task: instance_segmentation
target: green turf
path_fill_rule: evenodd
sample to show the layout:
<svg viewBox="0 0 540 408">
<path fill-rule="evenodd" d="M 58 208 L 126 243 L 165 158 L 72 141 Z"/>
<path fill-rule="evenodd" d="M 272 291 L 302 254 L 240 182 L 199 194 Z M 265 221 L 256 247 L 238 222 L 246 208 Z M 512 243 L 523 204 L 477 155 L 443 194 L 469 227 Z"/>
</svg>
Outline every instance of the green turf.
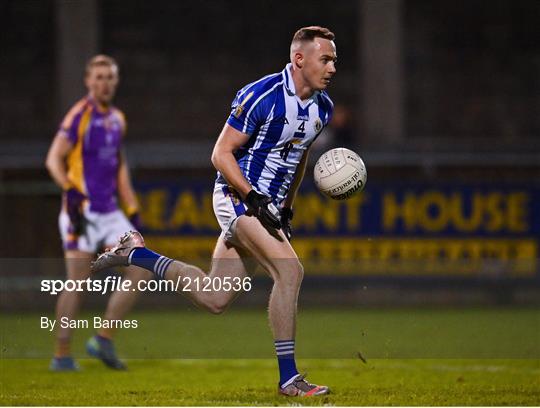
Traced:
<svg viewBox="0 0 540 408">
<path fill-rule="evenodd" d="M 52 335 L 39 327 L 39 314 L 1 315 L 0 404 L 5 405 L 288 405 L 292 404 L 339 405 L 540 405 L 540 315 L 536 309 L 497 308 L 444 310 L 412 309 L 362 310 L 346 309 L 320 310 L 302 310 L 298 323 L 298 341 L 299 369 L 308 371 L 311 381 L 330 385 L 334 393 L 321 399 L 292 400 L 275 395 L 276 364 L 273 358 L 272 341 L 263 310 L 233 310 L 222 316 L 211 316 L 198 311 L 135 312 L 131 317 L 139 320 L 139 328 L 122 330 L 116 340 L 121 356 L 128 358 L 129 372 L 112 372 L 93 360 L 79 360 L 83 369 L 80 373 L 49 373 L 47 368 L 52 346 Z M 74 342 L 76 356 L 83 357 L 83 343 L 93 330 L 77 330 Z M 357 358 L 358 351 L 367 359 L 367 365 Z"/>
<path fill-rule="evenodd" d="M 368 358 L 448 358 L 479 359 L 540 358 L 540 311 L 531 308 L 453 309 L 394 309 L 372 310 L 347 308 L 343 309 L 301 309 L 298 320 L 297 353 L 300 358 L 353 358 L 359 351 Z M 121 330 L 118 335 L 119 351 L 125 358 L 272 358 L 274 354 L 265 310 L 232 309 L 223 315 L 215 316 L 196 309 L 173 311 L 167 309 L 162 311 L 136 312 L 128 318 L 138 320 L 138 328 Z M 8 358 L 49 358 L 53 335 L 40 327 L 40 313 L 19 315 L 13 314 L 0 316 L 1 339 L 0 357 Z M 76 332 L 74 341 L 76 354 L 84 357 L 84 340 L 93 333 L 93 329 L 81 329 Z M 86 313 L 82 318 L 92 319 L 93 314 Z"/>
<path fill-rule="evenodd" d="M 275 361 L 268 360 L 129 360 L 130 372 L 111 372 L 96 361 L 81 360 L 83 371 L 76 373 L 50 373 L 46 371 L 47 360 L 3 360 L 2 366 L 0 402 L 4 405 L 236 405 L 287 405 L 300 403 L 306 405 L 538 405 L 540 401 L 539 381 L 540 369 L 538 362 L 523 360 L 375 360 L 364 364 L 357 360 L 303 360 L 298 363 L 308 370 L 312 379 L 332 386 L 333 395 L 317 399 L 289 399 L 276 395 L 275 382 Z"/>
</svg>

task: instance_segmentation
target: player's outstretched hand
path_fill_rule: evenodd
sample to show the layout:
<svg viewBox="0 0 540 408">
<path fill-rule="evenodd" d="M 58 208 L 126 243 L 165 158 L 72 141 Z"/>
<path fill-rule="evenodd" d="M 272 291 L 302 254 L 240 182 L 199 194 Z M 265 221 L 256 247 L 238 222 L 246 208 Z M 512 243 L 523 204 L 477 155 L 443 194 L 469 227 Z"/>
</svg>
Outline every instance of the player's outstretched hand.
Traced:
<svg viewBox="0 0 540 408">
<path fill-rule="evenodd" d="M 86 196 L 74 187 L 72 187 L 65 191 L 66 203 L 67 211 L 71 224 L 73 227 L 73 232 L 77 235 L 82 235 L 84 232 L 84 228 L 83 203 L 86 198 Z"/>
<path fill-rule="evenodd" d="M 288 241 L 291 241 L 292 235 L 292 230 L 291 221 L 293 218 L 293 211 L 291 208 L 287 207 L 283 207 L 281 210 L 280 214 L 281 222 L 281 228 L 283 231 Z"/>
<path fill-rule="evenodd" d="M 252 189 L 245 198 L 245 202 L 248 207 L 259 220 L 264 227 L 270 228 L 277 229 L 281 228 L 281 223 L 277 216 L 273 213 L 269 207 L 273 206 L 271 197 L 259 193 Z"/>
</svg>

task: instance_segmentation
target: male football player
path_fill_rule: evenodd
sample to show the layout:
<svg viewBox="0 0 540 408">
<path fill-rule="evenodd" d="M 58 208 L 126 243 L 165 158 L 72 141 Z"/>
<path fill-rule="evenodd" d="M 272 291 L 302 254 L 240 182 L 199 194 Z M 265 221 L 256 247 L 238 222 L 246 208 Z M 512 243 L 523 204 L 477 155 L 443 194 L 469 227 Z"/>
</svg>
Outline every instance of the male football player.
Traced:
<svg viewBox="0 0 540 408">
<path fill-rule="evenodd" d="M 114 59 L 105 55 L 97 55 L 88 61 L 84 80 L 89 93 L 74 105 L 64 118 L 48 152 L 46 166 L 53 180 L 63 189 L 62 208 L 59 217 L 59 226 L 63 244 L 68 280 L 86 280 L 91 274 L 90 263 L 98 251 L 113 245 L 126 230 L 139 228 L 138 203 L 131 182 L 126 157 L 122 149 L 123 141 L 126 131 L 126 122 L 123 113 L 111 104 L 119 81 L 118 66 Z M 113 327 L 100 329 L 87 343 L 87 353 L 100 359 L 108 366 L 114 369 L 124 369 L 125 365 L 116 356 L 112 341 L 114 331 Z M 51 370 L 58 371 L 76 370 L 78 366 L 71 355 L 70 346 L 72 331 L 69 327 L 59 327 L 56 333 L 55 353 L 50 366 Z M 121 319 L 129 311 L 136 299 L 138 291 L 116 291 L 110 296 L 104 320 Z M 78 311 L 81 301 L 81 292 L 64 290 L 59 296 L 56 309 L 57 323 L 62 318 L 73 319 Z M 124 278 L 133 282 L 152 277 L 147 271 L 134 266 L 126 268 Z M 128 219 L 119 208 L 117 195 L 127 208 Z"/>
<path fill-rule="evenodd" d="M 233 102 L 230 115 L 214 147 L 212 162 L 218 171 L 213 198 L 214 211 L 222 230 L 214 251 L 211 271 L 207 275 L 197 267 L 156 254 L 145 247 L 141 235 L 135 232 L 127 232 L 116 247 L 100 256 L 94 264 L 96 270 L 115 265 L 136 265 L 152 271 L 158 278 L 177 281 L 186 277 L 203 279 L 206 275 L 214 279 L 245 277 L 252 271 L 249 260 L 254 260 L 263 267 L 272 278 L 274 283 L 269 303 L 269 319 L 273 333 L 280 375 L 278 391 L 287 396 L 306 396 L 328 394 L 328 387 L 310 384 L 297 371 L 294 356 L 297 301 L 303 274 L 303 267 L 290 243 L 292 210 L 296 193 L 304 174 L 310 147 L 323 128 L 331 119 L 333 104 L 325 91 L 336 71 L 336 50 L 333 33 L 324 27 L 312 26 L 299 29 L 294 35 L 290 48 L 290 62 L 282 72 L 266 76 L 241 88 Z M 193 291 L 185 293 L 197 304 L 215 313 L 221 313 L 236 296 L 237 292 L 220 290 L 215 292 Z"/>
</svg>

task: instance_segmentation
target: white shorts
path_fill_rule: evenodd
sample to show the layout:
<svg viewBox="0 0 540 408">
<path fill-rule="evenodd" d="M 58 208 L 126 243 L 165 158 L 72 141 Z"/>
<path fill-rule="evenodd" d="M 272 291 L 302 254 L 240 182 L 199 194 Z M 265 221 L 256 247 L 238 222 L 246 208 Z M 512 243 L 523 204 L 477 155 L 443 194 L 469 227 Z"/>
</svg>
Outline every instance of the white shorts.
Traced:
<svg viewBox="0 0 540 408">
<path fill-rule="evenodd" d="M 240 199 L 237 193 L 229 188 L 228 186 L 215 185 L 213 196 L 213 209 L 218 222 L 222 230 L 221 237 L 234 244 L 234 230 L 237 219 L 247 211 L 247 207 Z"/>
<path fill-rule="evenodd" d="M 129 231 L 135 229 L 121 210 L 116 210 L 109 213 L 101 213 L 91 212 L 86 205 L 84 212 L 86 221 L 84 234 L 79 237 L 76 243 L 74 242 L 69 243 L 68 239 L 69 235 L 68 229 L 70 224 L 69 217 L 65 211 L 61 211 L 59 218 L 59 227 L 64 249 L 72 249 L 90 253 L 96 253 L 105 247 L 114 245 L 120 236 Z"/>
<path fill-rule="evenodd" d="M 238 244 L 235 238 L 235 230 L 236 222 L 240 216 L 245 214 L 249 211 L 245 203 L 240 199 L 238 193 L 229 187 L 216 184 L 214 189 L 213 198 L 213 207 L 215 215 L 222 230 L 221 237 L 233 244 Z M 268 207 L 271 212 L 279 219 L 280 213 L 277 207 L 272 202 Z"/>
</svg>

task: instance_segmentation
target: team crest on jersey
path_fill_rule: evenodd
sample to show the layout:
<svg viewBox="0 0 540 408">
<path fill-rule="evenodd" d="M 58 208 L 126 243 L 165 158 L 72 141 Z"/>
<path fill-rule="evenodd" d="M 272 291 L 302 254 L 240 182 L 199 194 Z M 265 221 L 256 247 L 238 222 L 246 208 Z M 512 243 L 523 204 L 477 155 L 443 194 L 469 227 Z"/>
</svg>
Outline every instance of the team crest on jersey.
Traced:
<svg viewBox="0 0 540 408">
<path fill-rule="evenodd" d="M 240 117 L 242 113 L 244 108 L 243 105 L 238 105 L 235 110 L 234 112 L 234 116 L 237 118 L 239 118 Z"/>
<path fill-rule="evenodd" d="M 234 115 L 237 119 L 238 118 L 242 115 L 244 108 L 245 105 L 254 94 L 254 91 L 253 91 L 249 93 L 239 105 L 235 108 Z"/>
<path fill-rule="evenodd" d="M 321 131 L 323 126 L 321 121 L 320 118 L 317 118 L 314 124 L 314 128 L 317 133 Z"/>
<path fill-rule="evenodd" d="M 114 118 L 110 117 L 106 117 L 103 119 L 96 119 L 95 122 L 95 126 L 99 126 L 99 127 L 103 126 L 107 131 L 111 130 L 113 131 L 117 131 L 120 127 L 119 121 Z"/>
</svg>

